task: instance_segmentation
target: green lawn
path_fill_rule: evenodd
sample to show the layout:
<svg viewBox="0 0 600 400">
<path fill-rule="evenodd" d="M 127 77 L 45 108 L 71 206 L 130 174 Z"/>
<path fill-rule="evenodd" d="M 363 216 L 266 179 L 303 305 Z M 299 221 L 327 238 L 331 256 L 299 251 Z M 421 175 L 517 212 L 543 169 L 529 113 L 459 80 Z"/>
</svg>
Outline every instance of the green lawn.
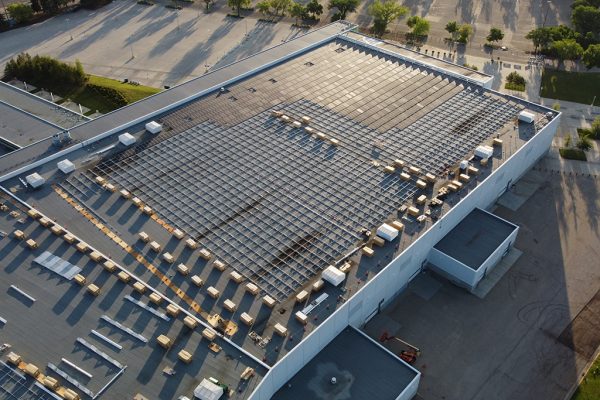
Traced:
<svg viewBox="0 0 600 400">
<path fill-rule="evenodd" d="M 600 73 L 584 73 L 560 71 L 545 69 L 542 78 L 540 94 L 543 97 L 571 101 L 586 104 L 591 104 L 596 94 L 595 105 L 600 105 Z"/>
<path fill-rule="evenodd" d="M 141 85 L 135 85 L 108 78 L 93 75 L 89 75 L 88 83 L 104 87 L 115 90 L 122 94 L 129 104 L 149 96 L 157 93 L 161 91 L 160 89 Z M 74 94 L 67 96 L 72 100 L 92 110 L 87 114 L 92 114 L 97 110 L 102 113 L 107 113 L 117 108 L 110 100 L 86 87 Z"/>
<path fill-rule="evenodd" d="M 574 394 L 571 400 L 596 400 L 600 398 L 600 358 L 597 358 L 589 370 L 586 376 Z"/>
</svg>

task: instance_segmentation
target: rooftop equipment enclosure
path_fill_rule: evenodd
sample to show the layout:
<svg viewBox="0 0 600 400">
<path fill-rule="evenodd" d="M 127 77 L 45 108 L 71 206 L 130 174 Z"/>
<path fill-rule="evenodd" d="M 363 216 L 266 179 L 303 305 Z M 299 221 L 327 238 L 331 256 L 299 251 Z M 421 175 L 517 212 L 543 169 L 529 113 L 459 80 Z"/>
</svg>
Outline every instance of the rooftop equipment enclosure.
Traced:
<svg viewBox="0 0 600 400">
<path fill-rule="evenodd" d="M 344 281 L 346 277 L 345 273 L 342 272 L 337 268 L 333 266 L 328 266 L 322 273 L 322 279 L 330 283 L 335 286 L 337 286 Z"/>
<path fill-rule="evenodd" d="M 534 122 L 535 118 L 535 116 L 533 113 L 526 111 L 521 111 L 518 118 L 519 120 L 527 123 L 531 123 Z"/>
<path fill-rule="evenodd" d="M 399 233 L 398 230 L 387 224 L 382 224 L 377 230 L 377 235 L 388 241 L 392 241 L 397 237 Z"/>
<path fill-rule="evenodd" d="M 38 173 L 29 174 L 26 178 L 27 183 L 33 188 L 37 188 L 41 186 L 45 183 L 45 179 L 40 175 Z"/>
<path fill-rule="evenodd" d="M 145 125 L 145 129 L 149 132 L 153 134 L 157 134 L 162 131 L 162 125 L 158 123 L 155 121 L 151 121 Z"/>
<path fill-rule="evenodd" d="M 57 166 L 60 171 L 66 174 L 73 172 L 75 170 L 75 166 L 70 160 L 66 159 L 63 160 L 57 163 Z"/>
<path fill-rule="evenodd" d="M 126 146 L 129 146 L 135 143 L 136 141 L 135 137 L 129 133 L 128 134 L 127 132 L 120 135 L 119 136 L 119 142 Z M 146 126 L 146 129 L 148 129 L 148 126 Z"/>
</svg>

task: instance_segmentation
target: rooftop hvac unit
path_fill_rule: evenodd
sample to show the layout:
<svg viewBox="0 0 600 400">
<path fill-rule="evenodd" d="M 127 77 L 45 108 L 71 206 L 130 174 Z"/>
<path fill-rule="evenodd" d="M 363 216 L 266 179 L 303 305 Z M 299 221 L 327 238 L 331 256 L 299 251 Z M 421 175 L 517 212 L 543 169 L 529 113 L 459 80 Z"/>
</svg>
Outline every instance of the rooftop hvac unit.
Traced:
<svg viewBox="0 0 600 400">
<path fill-rule="evenodd" d="M 394 228 L 390 225 L 383 223 L 377 230 L 376 234 L 384 239 L 388 241 L 392 241 L 398 236 L 399 232 L 398 230 Z"/>
<path fill-rule="evenodd" d="M 149 132 L 153 134 L 157 134 L 162 131 L 162 125 L 158 123 L 155 121 L 151 121 L 145 125 L 145 129 Z"/>
<path fill-rule="evenodd" d="M 57 166 L 60 171 L 66 174 L 73 172 L 75 170 L 75 166 L 70 160 L 66 159 L 63 160 L 57 163 Z"/>
<path fill-rule="evenodd" d="M 322 279 L 328 282 L 337 287 L 341 283 L 345 280 L 346 274 L 342 272 L 337 268 L 331 265 L 322 272 Z"/>
<path fill-rule="evenodd" d="M 125 146 L 129 146 L 135 143 L 136 141 L 135 137 L 129 133 L 125 132 L 127 133 L 120 134 L 118 138 L 120 143 L 121 143 Z"/>
<path fill-rule="evenodd" d="M 492 157 L 494 151 L 493 147 L 489 146 L 483 146 L 483 145 L 477 147 L 474 152 L 475 156 L 479 157 L 486 160 Z"/>
<path fill-rule="evenodd" d="M 44 184 L 45 180 L 42 176 L 37 173 L 34 173 L 27 176 L 26 177 L 26 182 L 33 188 L 38 188 Z"/>
<path fill-rule="evenodd" d="M 535 116 L 533 113 L 525 111 L 521 111 L 518 117 L 519 121 L 524 121 L 522 122 L 530 123 L 534 122 L 535 118 Z"/>
<path fill-rule="evenodd" d="M 462 170 L 466 170 L 468 168 L 469 164 L 468 160 L 462 160 L 459 165 L 459 168 Z"/>
</svg>

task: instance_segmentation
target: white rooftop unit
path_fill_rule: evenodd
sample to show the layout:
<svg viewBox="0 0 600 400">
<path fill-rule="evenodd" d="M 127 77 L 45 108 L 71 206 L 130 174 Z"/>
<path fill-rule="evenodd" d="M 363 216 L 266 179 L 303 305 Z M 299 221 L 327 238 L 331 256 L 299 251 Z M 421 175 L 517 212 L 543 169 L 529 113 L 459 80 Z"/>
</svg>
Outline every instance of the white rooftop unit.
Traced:
<svg viewBox="0 0 600 400">
<path fill-rule="evenodd" d="M 60 171 L 66 174 L 73 172 L 75 170 L 75 166 L 70 160 L 66 159 L 63 160 L 57 163 L 57 166 Z"/>
<path fill-rule="evenodd" d="M 120 134 L 118 138 L 120 143 L 121 143 L 126 146 L 129 146 L 135 143 L 136 141 L 135 137 L 129 133 L 125 132 L 127 133 Z"/>
<path fill-rule="evenodd" d="M 399 232 L 399 231 L 390 225 L 383 223 L 377 230 L 376 234 L 384 239 L 388 241 L 392 241 L 398 236 Z"/>
<path fill-rule="evenodd" d="M 158 123 L 155 121 L 151 121 L 145 125 L 145 129 L 149 132 L 155 134 L 157 134 L 162 131 L 162 125 Z"/>
<path fill-rule="evenodd" d="M 525 111 L 521 111 L 519 114 L 518 118 L 519 120 L 527 123 L 531 123 L 535 121 L 535 116 L 533 113 Z"/>
<path fill-rule="evenodd" d="M 476 148 L 474 154 L 482 159 L 488 159 L 492 156 L 494 151 L 493 147 L 481 145 Z"/>
<path fill-rule="evenodd" d="M 462 160 L 459 165 L 459 168 L 462 170 L 466 170 L 468 168 L 469 164 L 468 160 Z"/>
<path fill-rule="evenodd" d="M 322 279 L 330 283 L 335 286 L 337 286 L 346 279 L 346 274 L 341 271 L 337 268 L 332 265 L 330 265 L 323 271 L 321 275 Z"/>
<path fill-rule="evenodd" d="M 207 379 L 203 379 L 199 385 L 194 389 L 194 396 L 201 400 L 218 400 L 222 395 L 224 391 L 222 387 L 214 383 Z"/>
<path fill-rule="evenodd" d="M 45 179 L 40 175 L 38 173 L 34 173 L 27 176 L 26 177 L 26 181 L 31 187 L 36 188 L 37 188 L 41 186 L 45 183 Z"/>
</svg>

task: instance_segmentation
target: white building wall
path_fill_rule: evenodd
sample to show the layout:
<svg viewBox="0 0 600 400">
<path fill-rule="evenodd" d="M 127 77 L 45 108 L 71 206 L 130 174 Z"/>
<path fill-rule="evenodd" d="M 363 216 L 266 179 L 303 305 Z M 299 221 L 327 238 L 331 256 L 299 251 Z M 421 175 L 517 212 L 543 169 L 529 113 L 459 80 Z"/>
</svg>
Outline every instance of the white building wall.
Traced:
<svg viewBox="0 0 600 400">
<path fill-rule="evenodd" d="M 471 268 L 436 248 L 432 248 L 429 255 L 428 261 L 436 267 L 435 270 L 443 272 L 445 276 L 454 281 L 459 280 L 460 285 L 472 290 L 476 287 L 484 276 L 492 270 L 504 255 L 508 249 L 515 240 L 518 232 L 518 226 L 488 257 L 477 270 Z"/>
<path fill-rule="evenodd" d="M 453 280 L 456 279 L 460 280 L 463 284 L 471 288 L 475 286 L 478 281 L 478 272 L 470 268 L 466 265 L 443 252 L 435 248 L 432 248 L 429 255 L 428 261 L 439 269 L 450 275 Z"/>
<path fill-rule="evenodd" d="M 477 271 L 477 279 L 474 285 L 477 285 L 482 278 L 492 270 L 506 253 L 510 246 L 514 244 L 516 237 L 518 233 L 518 229 L 515 229 L 502 243 L 486 260 Z"/>
<path fill-rule="evenodd" d="M 421 375 L 419 374 L 407 385 L 403 392 L 398 396 L 396 400 L 410 400 L 416 395 L 420 381 L 420 379 Z"/>
<path fill-rule="evenodd" d="M 296 373 L 323 347 L 349 324 L 359 327 L 374 315 L 374 311 L 390 302 L 420 270 L 432 247 L 467 215 L 476 207 L 485 209 L 490 205 L 505 191 L 507 186 L 517 181 L 538 159 L 546 153 L 550 146 L 560 120 L 558 115 L 472 191 L 377 275 L 363 286 L 360 290 L 286 355 L 269 371 L 250 396 L 250 400 L 267 400 Z"/>
</svg>

